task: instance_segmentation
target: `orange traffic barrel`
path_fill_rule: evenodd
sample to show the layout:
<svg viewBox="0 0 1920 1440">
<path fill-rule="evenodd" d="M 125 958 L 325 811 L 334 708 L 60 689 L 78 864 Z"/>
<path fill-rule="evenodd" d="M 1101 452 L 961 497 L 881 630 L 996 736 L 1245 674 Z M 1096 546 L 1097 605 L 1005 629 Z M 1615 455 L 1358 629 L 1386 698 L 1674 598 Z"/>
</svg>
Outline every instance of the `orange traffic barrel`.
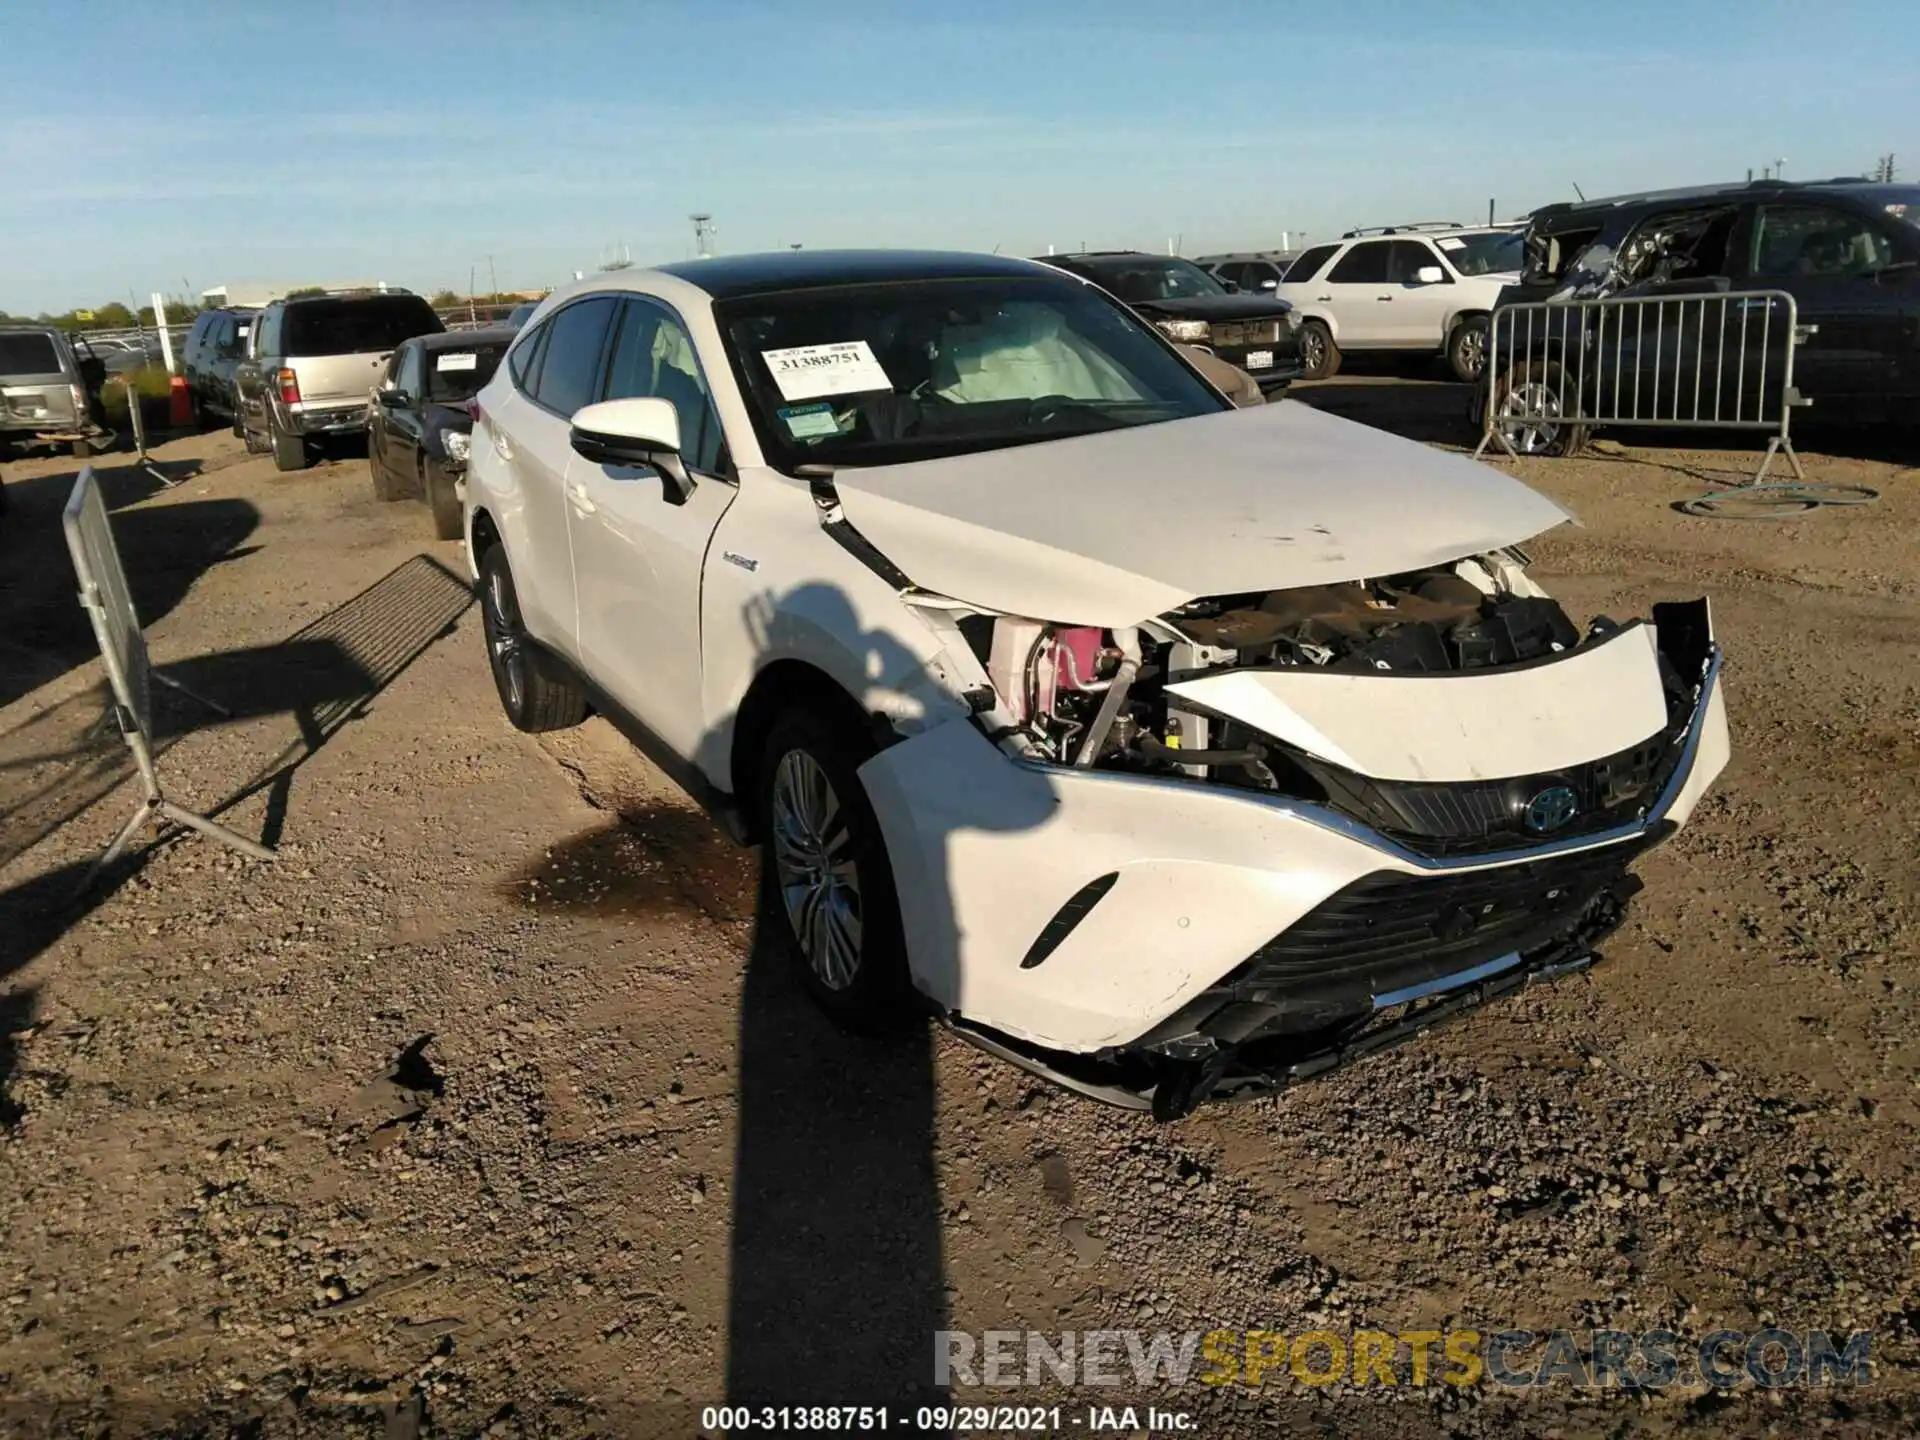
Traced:
<svg viewBox="0 0 1920 1440">
<path fill-rule="evenodd" d="M 191 428 L 193 421 L 193 409 L 187 382 L 183 376 L 173 375 L 170 384 L 170 425 L 177 429 Z"/>
</svg>

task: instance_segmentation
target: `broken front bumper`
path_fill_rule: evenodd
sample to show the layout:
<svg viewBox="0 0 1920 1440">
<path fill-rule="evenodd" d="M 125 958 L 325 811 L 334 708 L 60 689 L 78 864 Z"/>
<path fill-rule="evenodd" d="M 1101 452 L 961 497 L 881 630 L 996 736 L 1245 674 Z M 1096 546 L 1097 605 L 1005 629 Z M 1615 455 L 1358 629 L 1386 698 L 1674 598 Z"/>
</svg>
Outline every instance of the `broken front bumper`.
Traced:
<svg viewBox="0 0 1920 1440">
<path fill-rule="evenodd" d="M 1730 754 L 1717 654 L 1706 670 L 1670 776 L 1645 814 L 1616 828 L 1496 853 L 1441 857 L 1416 853 L 1332 808 L 1226 786 L 1012 762 L 966 721 L 951 722 L 885 749 L 860 771 L 889 845 L 916 982 L 959 1031 L 1083 1091 L 1181 1113 L 1199 1099 L 1275 1087 L 1427 1027 L 1434 996 L 1486 996 L 1583 962 L 1632 889 L 1627 864 L 1683 824 Z"/>
</svg>

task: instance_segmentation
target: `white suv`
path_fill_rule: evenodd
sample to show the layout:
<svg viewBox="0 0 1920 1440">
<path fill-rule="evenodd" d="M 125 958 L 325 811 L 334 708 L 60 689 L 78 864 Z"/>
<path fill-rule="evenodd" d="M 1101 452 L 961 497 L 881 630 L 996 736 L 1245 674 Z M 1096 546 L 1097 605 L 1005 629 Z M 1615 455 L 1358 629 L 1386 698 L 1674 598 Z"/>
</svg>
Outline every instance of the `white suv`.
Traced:
<svg viewBox="0 0 1920 1440">
<path fill-rule="evenodd" d="M 1343 351 L 1391 351 L 1443 355 L 1454 377 L 1472 384 L 1484 374 L 1488 318 L 1503 287 L 1518 281 L 1523 255 L 1522 231 L 1516 227 L 1465 227 L 1448 224 L 1421 224 L 1350 232 L 1338 242 L 1309 248 L 1290 267 L 1275 294 L 1293 304 L 1301 321 L 1301 350 L 1307 379 L 1326 379 L 1339 371 Z"/>
<path fill-rule="evenodd" d="M 804 251 L 594 275 L 542 303 L 479 398 L 466 496 L 467 532 L 496 688 L 513 724 L 540 731 L 603 713 L 744 839 L 765 842 L 765 911 L 815 998 L 843 1023 L 874 1027 L 927 1008 L 975 1043 L 1084 1092 L 1176 1117 L 1204 1100 L 1272 1088 L 1414 1034 L 1447 1014 L 1590 962 L 1636 885 L 1629 863 L 1684 822 L 1729 755 L 1725 713 L 1705 601 L 1656 607 L 1653 621 L 1579 628 L 1527 577 L 1519 542 L 1568 518 L 1557 505 L 1493 469 L 1293 404 L 1236 411 L 1169 343 L 1097 287 L 1042 264 L 972 255 Z"/>
</svg>

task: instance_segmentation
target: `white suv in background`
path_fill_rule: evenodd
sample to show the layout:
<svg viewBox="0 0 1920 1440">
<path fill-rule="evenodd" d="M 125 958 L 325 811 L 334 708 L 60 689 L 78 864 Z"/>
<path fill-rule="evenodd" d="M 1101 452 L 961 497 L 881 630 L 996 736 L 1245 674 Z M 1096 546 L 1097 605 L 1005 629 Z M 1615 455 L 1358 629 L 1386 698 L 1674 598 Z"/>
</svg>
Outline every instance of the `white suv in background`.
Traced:
<svg viewBox="0 0 1920 1440">
<path fill-rule="evenodd" d="M 490 663 L 509 720 L 532 732 L 604 715 L 743 838 L 765 843 L 763 921 L 819 1004 L 849 1026 L 878 1026 L 927 1008 L 969 1041 L 1082 1092 L 1176 1118 L 1203 1101 L 1266 1090 L 1415 1035 L 1444 1016 L 1589 963 L 1637 884 L 1629 865 L 1683 823 L 1729 753 L 1706 602 L 1655 606 L 1652 621 L 1579 627 L 1528 578 L 1518 543 L 1567 519 L 1561 507 L 1495 470 L 1296 404 L 1237 410 L 1149 325 L 1099 287 L 1042 264 L 991 256 L 813 250 L 594 275 L 543 302 L 478 398 L 464 508 Z"/>
<path fill-rule="evenodd" d="M 1429 353 L 1443 356 L 1455 378 L 1472 384 L 1484 375 L 1488 317 L 1503 286 L 1517 282 L 1522 260 L 1522 230 L 1516 226 L 1466 227 L 1446 222 L 1349 231 L 1340 241 L 1307 249 L 1291 266 L 1275 294 L 1293 305 L 1301 322 L 1300 345 L 1307 379 L 1324 379 L 1338 373 L 1344 351 Z"/>
</svg>

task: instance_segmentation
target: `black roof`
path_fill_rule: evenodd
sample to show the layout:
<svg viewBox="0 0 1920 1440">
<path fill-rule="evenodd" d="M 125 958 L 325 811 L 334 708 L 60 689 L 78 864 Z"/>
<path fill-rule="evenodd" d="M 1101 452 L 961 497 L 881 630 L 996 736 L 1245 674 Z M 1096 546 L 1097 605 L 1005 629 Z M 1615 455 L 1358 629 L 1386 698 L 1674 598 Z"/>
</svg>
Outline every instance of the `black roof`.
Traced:
<svg viewBox="0 0 1920 1440">
<path fill-rule="evenodd" d="M 508 344 L 521 332 L 511 327 L 498 326 L 460 331 L 434 332 L 419 337 L 423 343 L 423 348 L 429 351 L 452 350 L 471 345 Z"/>
<path fill-rule="evenodd" d="M 1593 216 L 1624 209 L 1660 207 L 1706 201 L 1734 202 L 1745 199 L 1790 198 L 1815 193 L 1842 194 L 1859 200 L 1871 200 L 1878 191 L 1904 188 L 1898 185 L 1885 185 L 1859 177 L 1837 177 L 1822 180 L 1788 181 L 1771 179 L 1681 187 L 1554 203 L 1536 209 L 1531 216 L 1533 220 Z"/>
<path fill-rule="evenodd" d="M 718 300 L 782 291 L 857 284 L 964 278 L 1032 277 L 1036 272 L 1029 262 L 1014 258 L 963 252 L 900 250 L 802 250 L 709 258 L 658 266 L 657 270 L 693 284 Z"/>
</svg>

